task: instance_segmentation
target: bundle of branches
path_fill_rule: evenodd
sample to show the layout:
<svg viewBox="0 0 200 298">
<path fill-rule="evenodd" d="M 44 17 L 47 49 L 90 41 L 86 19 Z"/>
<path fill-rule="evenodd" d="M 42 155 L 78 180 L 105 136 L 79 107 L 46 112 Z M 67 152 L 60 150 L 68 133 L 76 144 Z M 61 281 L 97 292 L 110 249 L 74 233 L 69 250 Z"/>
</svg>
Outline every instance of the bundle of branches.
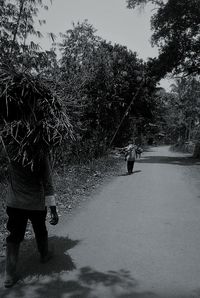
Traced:
<svg viewBox="0 0 200 298">
<path fill-rule="evenodd" d="M 2 141 L 5 145 L 9 154 L 9 158 L 14 161 L 19 161 L 25 166 L 29 165 L 33 168 L 34 161 L 39 159 L 49 151 L 60 146 L 63 141 L 67 139 L 69 140 L 73 139 L 73 130 L 68 117 L 63 110 L 61 100 L 51 92 L 44 80 L 37 76 L 30 74 L 0 68 L 0 136 Z"/>
</svg>

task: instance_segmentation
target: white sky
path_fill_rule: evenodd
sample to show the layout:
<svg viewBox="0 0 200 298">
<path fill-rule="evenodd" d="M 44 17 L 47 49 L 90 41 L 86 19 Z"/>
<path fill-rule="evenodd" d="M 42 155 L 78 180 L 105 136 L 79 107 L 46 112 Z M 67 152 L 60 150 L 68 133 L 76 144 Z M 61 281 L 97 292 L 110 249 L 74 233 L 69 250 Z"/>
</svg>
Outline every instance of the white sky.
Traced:
<svg viewBox="0 0 200 298">
<path fill-rule="evenodd" d="M 139 9 L 131 10 L 126 8 L 126 0 L 53 0 L 52 5 L 49 5 L 49 10 L 41 13 L 41 17 L 46 20 L 46 25 L 44 25 L 39 29 L 45 37 L 47 32 L 53 32 L 58 36 L 60 32 L 64 33 L 68 29 L 72 28 L 72 22 L 81 22 L 87 19 L 89 23 L 93 25 L 97 30 L 96 34 L 105 39 L 114 43 L 118 43 L 125 46 L 129 49 L 137 52 L 139 58 L 146 60 L 149 57 L 157 57 L 158 51 L 156 47 L 152 48 L 150 42 L 151 33 L 150 28 L 150 18 L 152 11 L 152 6 L 148 5 L 144 10 L 140 12 Z M 39 41 L 43 49 L 48 49 L 51 45 L 51 41 L 46 37 Z M 163 80 L 161 86 L 168 90 L 169 84 L 167 80 Z"/>
</svg>

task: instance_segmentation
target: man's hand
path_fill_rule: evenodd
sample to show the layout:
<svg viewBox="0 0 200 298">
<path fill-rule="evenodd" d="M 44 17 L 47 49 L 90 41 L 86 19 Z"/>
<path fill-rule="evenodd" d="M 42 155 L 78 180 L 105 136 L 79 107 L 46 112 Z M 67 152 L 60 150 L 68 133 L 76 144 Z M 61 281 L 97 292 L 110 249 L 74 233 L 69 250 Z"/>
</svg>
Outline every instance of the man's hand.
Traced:
<svg viewBox="0 0 200 298">
<path fill-rule="evenodd" d="M 56 208 L 56 206 L 50 206 L 51 214 L 51 218 L 49 222 L 51 225 L 56 225 L 58 223 L 59 219 L 58 214 Z"/>
</svg>

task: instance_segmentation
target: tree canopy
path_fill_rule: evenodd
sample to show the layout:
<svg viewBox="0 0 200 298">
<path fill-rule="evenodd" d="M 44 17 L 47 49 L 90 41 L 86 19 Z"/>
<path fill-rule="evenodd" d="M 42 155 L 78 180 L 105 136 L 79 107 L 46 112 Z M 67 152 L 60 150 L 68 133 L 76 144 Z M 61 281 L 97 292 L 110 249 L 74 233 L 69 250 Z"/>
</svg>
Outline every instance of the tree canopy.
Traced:
<svg viewBox="0 0 200 298">
<path fill-rule="evenodd" d="M 18 134 L 18 128 L 23 124 L 23 130 L 26 135 L 19 141 L 20 147 L 20 156 L 24 156 L 25 150 L 24 140 L 29 149 L 30 138 L 35 142 L 35 133 L 40 130 L 41 139 L 37 144 L 46 144 L 48 148 L 52 145 L 59 145 L 59 151 L 64 154 L 65 161 L 75 157 L 76 161 L 96 157 L 102 154 L 112 145 L 120 146 L 125 144 L 129 139 L 145 133 L 145 124 L 152 120 L 156 103 L 155 99 L 156 81 L 152 76 L 149 65 L 137 57 L 137 53 L 128 50 L 125 46 L 118 44 L 113 44 L 96 35 L 96 29 L 86 21 L 74 25 L 61 34 L 61 44 L 54 43 L 52 48 L 48 51 L 42 51 L 32 40 L 31 35 L 42 36 L 35 28 L 39 8 L 47 8 L 44 3 L 49 0 L 0 0 L 0 48 L 0 71 L 2 75 L 0 79 L 0 102 L 1 108 L 0 135 L 5 136 L 6 132 L 13 132 L 14 126 L 14 133 L 11 137 L 16 139 L 15 131 Z M 31 121 L 26 121 L 29 113 L 23 109 L 29 102 L 29 96 L 36 99 L 31 106 Z M 17 105 L 20 112 L 16 115 L 17 119 L 11 117 Z M 62 59 L 58 60 L 55 49 L 60 50 Z M 41 112 L 37 118 L 38 110 L 43 110 L 41 121 Z M 37 112 L 35 108 L 35 102 L 37 102 Z M 39 20 L 42 25 L 45 21 Z M 4 126 L 5 120 L 8 125 Z M 70 122 L 67 116 L 70 115 Z M 25 163 L 29 163 L 28 158 Z"/>
<path fill-rule="evenodd" d="M 156 85 L 150 80 L 146 80 L 142 89 L 132 104 L 133 98 L 137 93 L 143 79 L 142 77 L 146 75 L 145 64 L 137 58 L 137 54 L 130 51 L 124 46 L 117 44 L 113 45 L 96 35 L 96 29 L 86 21 L 82 23 L 74 24 L 72 29 L 68 30 L 62 35 L 63 39 L 60 45 L 62 53 L 61 64 L 61 80 L 63 93 L 68 95 L 65 102 L 67 107 L 71 109 L 77 131 L 77 136 L 81 143 L 88 144 L 88 150 L 97 151 L 99 155 L 103 149 L 108 148 L 113 136 L 123 117 L 124 119 L 114 143 L 120 145 L 133 135 L 132 117 L 152 118 L 153 102 L 152 93 Z M 131 109 L 128 109 L 126 117 L 124 116 L 129 105 Z"/>
<path fill-rule="evenodd" d="M 45 20 L 38 19 L 38 15 L 39 9 L 43 9 L 47 10 L 48 8 L 47 4 L 51 2 L 51 0 L 0 0 L 0 64 L 6 66 L 11 65 L 14 67 L 32 70 L 41 71 L 40 67 L 45 65 L 46 61 L 46 53 L 41 50 L 38 44 L 34 42 L 32 36 L 35 36 L 41 38 L 42 36 L 41 32 L 35 28 L 36 19 L 40 25 L 44 24 Z M 49 33 L 53 39 L 54 38 L 53 34 Z"/>
<path fill-rule="evenodd" d="M 189 74 L 200 74 L 200 36 L 199 32 L 200 28 L 200 4 L 199 0 L 127 0 L 127 4 L 128 8 L 132 8 L 150 3 L 155 5 L 156 9 L 151 18 L 151 26 L 153 31 L 152 38 L 152 44 L 159 46 L 159 55 L 158 59 L 154 59 L 152 66 L 155 72 L 160 73 L 160 77 L 162 77 L 168 72 L 174 71 L 178 73 L 182 72 Z"/>
</svg>

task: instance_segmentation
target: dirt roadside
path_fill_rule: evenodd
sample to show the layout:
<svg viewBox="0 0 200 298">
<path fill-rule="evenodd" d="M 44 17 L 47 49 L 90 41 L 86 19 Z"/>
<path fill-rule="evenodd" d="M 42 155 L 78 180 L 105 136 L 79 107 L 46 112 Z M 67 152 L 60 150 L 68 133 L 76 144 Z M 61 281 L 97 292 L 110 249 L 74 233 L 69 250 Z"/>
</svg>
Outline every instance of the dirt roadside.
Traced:
<svg viewBox="0 0 200 298">
<path fill-rule="evenodd" d="M 124 167 L 124 173 L 125 171 L 125 164 L 123 159 L 118 153 L 114 151 L 108 155 L 101 158 L 93 161 L 87 164 L 68 166 L 64 166 L 61 170 L 54 172 L 54 181 L 56 193 L 59 216 L 70 214 L 73 212 L 92 196 L 92 194 L 100 189 L 101 185 L 107 183 L 116 176 L 122 172 L 122 168 Z M 5 239 L 7 235 L 6 224 L 7 219 L 5 209 L 6 183 L 2 183 L 0 186 L 0 199 L 1 197 L 0 206 L 0 257 L 3 258 L 5 257 Z M 27 230 L 25 235 L 25 239 L 30 239 L 34 237 L 31 225 L 28 225 Z"/>
</svg>

